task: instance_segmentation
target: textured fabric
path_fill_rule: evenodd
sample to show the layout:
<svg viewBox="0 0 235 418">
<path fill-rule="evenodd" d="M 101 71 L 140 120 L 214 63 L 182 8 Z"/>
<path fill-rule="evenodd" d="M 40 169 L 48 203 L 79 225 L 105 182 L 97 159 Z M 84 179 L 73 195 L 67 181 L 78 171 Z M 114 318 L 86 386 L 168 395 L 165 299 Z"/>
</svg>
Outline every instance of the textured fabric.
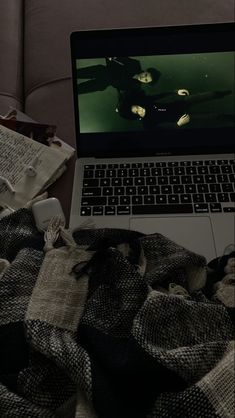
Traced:
<svg viewBox="0 0 235 418">
<path fill-rule="evenodd" d="M 228 257 L 224 263 L 207 269 L 204 258 L 181 247 L 159 234 L 145 236 L 136 232 L 107 229 L 78 231 L 74 235 L 77 246 L 70 247 L 58 239 L 54 249 L 43 252 L 43 237 L 37 233 L 30 210 L 24 209 L 0 220 L 0 257 L 11 262 L 5 263 L 0 276 L 1 306 L 0 336 L 4 336 L 5 327 L 20 327 L 19 340 L 15 332 L 16 343 L 25 351 L 11 367 L 6 362 L 0 374 L 0 416 L 14 418 L 36 417 L 41 418 L 63 417 L 70 418 L 187 418 L 225 418 L 233 417 L 234 351 L 234 339 L 233 310 L 214 296 L 218 285 L 228 273 L 227 266 L 233 266 L 233 260 Z"/>
<path fill-rule="evenodd" d="M 90 257 L 89 252 L 81 249 L 76 249 L 71 252 L 66 250 L 66 248 L 60 248 L 48 252 L 45 257 L 44 261 L 27 310 L 27 319 L 38 319 L 63 329 L 66 330 L 76 331 L 77 326 L 85 304 L 88 287 L 88 277 L 84 276 L 80 281 L 72 280 L 70 273 L 74 265 L 79 262 L 87 262 Z"/>
</svg>

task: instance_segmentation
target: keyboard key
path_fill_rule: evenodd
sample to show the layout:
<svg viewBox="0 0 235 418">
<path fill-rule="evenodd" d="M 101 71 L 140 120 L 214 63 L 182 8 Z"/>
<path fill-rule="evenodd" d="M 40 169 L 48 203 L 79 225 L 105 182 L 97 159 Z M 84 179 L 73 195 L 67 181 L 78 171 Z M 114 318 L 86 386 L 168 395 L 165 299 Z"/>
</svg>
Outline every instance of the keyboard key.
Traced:
<svg viewBox="0 0 235 418">
<path fill-rule="evenodd" d="M 129 195 L 136 195 L 136 187 L 126 187 L 126 194 Z"/>
<path fill-rule="evenodd" d="M 117 172 L 117 177 L 127 177 L 127 169 L 118 169 Z"/>
<path fill-rule="evenodd" d="M 85 196 L 101 196 L 101 190 L 103 189 L 99 188 L 95 188 L 90 187 L 86 188 L 83 188 L 82 191 L 82 195 Z"/>
<path fill-rule="evenodd" d="M 160 185 L 164 185 L 168 184 L 168 177 L 162 176 L 160 177 L 158 177 L 158 184 Z"/>
<path fill-rule="evenodd" d="M 116 177 L 117 175 L 117 173 L 115 169 L 109 169 L 111 170 L 106 170 L 106 177 Z"/>
<path fill-rule="evenodd" d="M 145 185 L 145 178 L 143 177 L 138 177 L 134 179 L 134 183 L 136 186 L 141 185 Z"/>
<path fill-rule="evenodd" d="M 231 202 L 235 202 L 235 193 L 230 193 L 230 198 Z"/>
<path fill-rule="evenodd" d="M 163 168 L 162 171 L 163 176 L 168 176 L 173 175 L 173 168 L 169 167 L 165 167 L 167 168 Z"/>
<path fill-rule="evenodd" d="M 220 165 L 227 165 L 228 164 L 228 160 L 222 159 L 224 160 L 219 160 L 216 162 Z"/>
<path fill-rule="evenodd" d="M 133 186 L 134 183 L 134 179 L 132 178 L 123 178 L 123 186 Z"/>
<path fill-rule="evenodd" d="M 196 203 L 204 202 L 205 201 L 204 199 L 204 195 L 199 193 L 200 194 L 193 194 L 192 199 L 193 197 L 193 202 Z"/>
<path fill-rule="evenodd" d="M 162 176 L 162 169 L 160 168 L 152 168 L 151 170 L 151 174 L 153 177 L 158 176 Z"/>
<path fill-rule="evenodd" d="M 222 212 L 222 208 L 220 203 L 211 203 L 210 206 L 210 211 L 213 213 L 217 213 Z"/>
<path fill-rule="evenodd" d="M 143 177 L 149 177 L 150 175 L 150 169 L 148 168 L 141 168 L 140 171 L 140 176 Z"/>
<path fill-rule="evenodd" d="M 198 167 L 197 168 L 198 174 L 208 174 L 209 173 L 208 168 L 207 166 L 200 166 Z"/>
<path fill-rule="evenodd" d="M 202 203 L 200 204 L 195 204 L 194 207 L 195 213 L 203 213 L 207 212 L 205 213 L 209 212 L 209 209 L 208 204 L 204 204 Z"/>
<path fill-rule="evenodd" d="M 191 161 L 181 161 L 180 164 L 180 166 L 185 166 L 183 167 L 190 166 L 191 165 Z"/>
<path fill-rule="evenodd" d="M 130 213 L 130 206 L 118 206 L 117 209 L 117 215 L 129 215 Z"/>
<path fill-rule="evenodd" d="M 129 177 L 138 177 L 139 175 L 139 170 L 136 168 L 132 168 L 134 169 L 129 169 Z"/>
<path fill-rule="evenodd" d="M 150 186 L 149 190 L 150 188 L 150 194 L 159 194 L 160 192 L 160 187 L 158 186 Z"/>
<path fill-rule="evenodd" d="M 185 168 L 183 167 L 175 167 L 174 170 L 174 174 L 177 175 L 185 175 Z"/>
<path fill-rule="evenodd" d="M 110 196 L 112 197 L 108 197 L 108 204 L 109 206 L 118 205 L 119 203 L 119 197 L 117 196 Z"/>
<path fill-rule="evenodd" d="M 168 185 L 166 186 L 161 186 L 161 193 L 164 194 L 171 194 L 172 192 L 172 186 Z"/>
<path fill-rule="evenodd" d="M 144 167 L 154 167 L 154 163 L 152 162 L 146 162 L 148 163 L 144 163 Z"/>
<path fill-rule="evenodd" d="M 205 182 L 208 183 L 216 183 L 216 176 L 214 175 L 205 175 Z"/>
<path fill-rule="evenodd" d="M 120 168 L 123 169 L 125 169 L 130 168 L 130 164 L 128 163 L 122 163 L 121 165 L 120 163 Z"/>
<path fill-rule="evenodd" d="M 235 174 L 230 174 L 229 177 L 230 182 L 235 183 Z"/>
<path fill-rule="evenodd" d="M 103 195 L 106 196 L 111 196 L 115 193 L 113 193 L 113 188 L 111 187 L 104 187 L 103 190 Z"/>
<path fill-rule="evenodd" d="M 205 198 L 206 202 L 217 202 L 217 195 L 212 193 L 208 193 L 210 194 L 205 194 Z"/>
<path fill-rule="evenodd" d="M 176 184 L 180 184 L 180 177 L 178 176 L 170 176 L 169 179 L 169 183 L 172 185 Z"/>
<path fill-rule="evenodd" d="M 214 160 L 206 160 L 205 163 L 205 165 L 215 165 L 216 163 L 216 161 Z"/>
<path fill-rule="evenodd" d="M 107 187 L 110 186 L 110 179 L 105 178 L 101 178 L 100 181 L 100 186 L 106 187 L 107 185 Z"/>
<path fill-rule="evenodd" d="M 146 185 L 156 185 L 156 178 L 154 177 L 146 177 Z"/>
<path fill-rule="evenodd" d="M 91 207 L 87 207 L 89 206 L 85 207 L 81 207 L 80 215 L 83 216 L 91 216 Z"/>
<path fill-rule="evenodd" d="M 209 184 L 209 186 L 210 192 L 214 193 L 218 193 L 221 192 L 221 185 L 219 184 Z"/>
<path fill-rule="evenodd" d="M 131 196 L 121 196 L 120 199 L 120 205 L 130 205 L 131 202 L 129 201 L 131 200 L 130 197 Z"/>
<path fill-rule="evenodd" d="M 203 160 L 196 160 L 198 161 L 193 161 L 192 164 L 194 166 L 201 166 L 205 163 L 204 162 Z"/>
<path fill-rule="evenodd" d="M 106 205 L 107 200 L 106 197 L 83 197 L 81 200 L 81 206 L 102 206 Z"/>
<path fill-rule="evenodd" d="M 174 194 L 183 194 L 184 192 L 184 186 L 182 185 L 175 185 L 174 184 L 173 189 Z"/>
<path fill-rule="evenodd" d="M 83 187 L 95 187 L 99 186 L 99 181 L 98 179 L 88 178 L 86 179 L 84 179 L 83 182 Z"/>
<path fill-rule="evenodd" d="M 156 203 L 158 204 L 167 203 L 167 199 L 166 195 L 157 195 L 156 198 Z"/>
<path fill-rule="evenodd" d="M 101 206 L 94 206 L 93 209 L 92 213 L 94 217 L 95 216 L 102 216 L 103 214 L 103 207 Z"/>
<path fill-rule="evenodd" d="M 154 196 L 152 195 L 148 195 L 150 196 L 144 196 L 144 204 L 154 204 L 155 203 L 154 200 Z"/>
<path fill-rule="evenodd" d="M 118 164 L 108 164 L 108 169 L 114 169 L 118 168 Z"/>
<path fill-rule="evenodd" d="M 222 186 L 222 191 L 225 192 L 233 192 L 234 189 L 232 184 L 230 183 L 223 183 Z"/>
<path fill-rule="evenodd" d="M 93 165 L 84 165 L 84 169 L 87 170 L 92 170 L 96 167 Z"/>
<path fill-rule="evenodd" d="M 224 175 L 217 175 L 217 179 L 218 183 L 227 183 L 229 182 L 228 177 L 225 173 Z"/>
<path fill-rule="evenodd" d="M 162 204 L 158 205 L 143 205 L 133 206 L 132 211 L 133 214 L 136 215 L 158 214 L 168 214 L 187 213 L 193 213 L 193 206 L 190 204 L 175 205 L 171 204 L 161 205 Z"/>
<path fill-rule="evenodd" d="M 203 175 L 197 175 L 193 176 L 193 183 L 199 184 L 203 184 L 205 182 L 204 177 Z"/>
<path fill-rule="evenodd" d="M 209 192 L 209 188 L 207 184 L 197 184 L 197 189 L 198 193 L 207 193 Z M 211 190 L 210 190 L 211 192 L 213 191 Z"/>
<path fill-rule="evenodd" d="M 192 184 L 193 182 L 192 181 L 192 177 L 187 175 L 188 176 L 182 176 L 181 180 L 182 182 L 182 184 Z"/>
<path fill-rule="evenodd" d="M 224 210 L 222 211 L 229 213 L 234 213 L 235 211 L 235 207 L 226 207 L 222 209 Z"/>
<path fill-rule="evenodd" d="M 105 164 L 96 164 L 96 166 L 95 166 L 97 170 L 104 169 L 102 170 L 106 169 L 107 165 Z"/>
<path fill-rule="evenodd" d="M 147 195 L 148 193 L 148 187 L 146 186 L 140 186 L 136 189 L 138 190 L 137 194 L 142 195 Z"/>
<path fill-rule="evenodd" d="M 188 193 L 196 193 L 197 189 L 196 191 L 196 185 L 192 184 L 193 185 L 187 185 L 189 184 L 185 185 L 185 192 Z"/>
<path fill-rule="evenodd" d="M 197 173 L 197 168 L 194 166 L 189 166 L 191 167 L 186 167 L 186 174 L 189 175 L 196 175 Z"/>
<path fill-rule="evenodd" d="M 105 215 L 115 215 L 116 212 L 115 207 L 116 206 L 106 206 L 105 209 Z"/>
<path fill-rule="evenodd" d="M 105 170 L 95 170 L 95 175 L 94 173 L 95 177 L 96 178 L 101 178 L 105 177 Z"/>
<path fill-rule="evenodd" d="M 118 196 L 126 194 L 125 193 L 125 188 L 123 187 L 114 187 L 114 195 Z"/>
<path fill-rule="evenodd" d="M 181 203 L 191 203 L 192 199 L 191 200 L 191 195 L 189 194 L 182 194 L 181 196 L 180 194 L 180 199 Z"/>
<path fill-rule="evenodd" d="M 89 178 L 93 178 L 94 176 L 94 171 L 92 170 L 84 170 L 84 176 L 83 174 L 84 178 L 84 179 Z"/>
<path fill-rule="evenodd" d="M 122 178 L 112 178 L 111 181 L 112 186 L 122 186 Z"/>
<path fill-rule="evenodd" d="M 142 167 L 142 163 L 132 163 L 131 166 L 133 168 L 141 168 Z"/>
<path fill-rule="evenodd" d="M 210 166 L 209 169 L 209 173 L 212 174 L 220 174 L 221 172 L 220 166 L 216 165 L 217 166 Z"/>
<path fill-rule="evenodd" d="M 143 196 L 132 196 L 132 205 L 141 205 L 143 202 Z"/>
<path fill-rule="evenodd" d="M 174 167 L 179 166 L 179 162 L 175 161 L 171 162 L 168 162 L 168 167 Z"/>
<path fill-rule="evenodd" d="M 232 167 L 228 165 L 223 165 L 225 166 L 221 166 L 221 172 L 224 174 L 228 174 L 232 173 Z"/>
<path fill-rule="evenodd" d="M 218 193 L 218 201 L 221 202 L 229 202 L 230 200 L 228 193 Z"/>
<path fill-rule="evenodd" d="M 166 162 L 156 162 L 156 167 L 166 167 Z"/>
<path fill-rule="evenodd" d="M 172 194 L 168 196 L 168 202 L 169 204 L 174 203 L 179 203 L 179 196 L 174 194 Z"/>
</svg>

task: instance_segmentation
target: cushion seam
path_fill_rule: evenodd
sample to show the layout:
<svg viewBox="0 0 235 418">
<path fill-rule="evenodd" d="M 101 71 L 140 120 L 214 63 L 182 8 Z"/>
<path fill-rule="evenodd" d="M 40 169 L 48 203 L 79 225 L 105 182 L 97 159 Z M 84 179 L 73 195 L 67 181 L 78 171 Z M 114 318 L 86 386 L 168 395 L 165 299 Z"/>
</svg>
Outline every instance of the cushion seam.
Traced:
<svg viewBox="0 0 235 418">
<path fill-rule="evenodd" d="M 32 87 L 32 88 L 25 92 L 25 98 L 27 97 L 36 90 L 40 88 L 48 85 L 51 84 L 62 81 L 71 79 L 71 76 L 66 76 L 68 77 L 62 77 L 50 80 L 45 82 L 39 83 Z"/>
<path fill-rule="evenodd" d="M 18 102 L 22 104 L 22 101 L 17 97 L 16 96 L 9 93 L 4 92 L 0 91 L 0 95 L 2 96 L 9 97 L 14 99 Z"/>
</svg>

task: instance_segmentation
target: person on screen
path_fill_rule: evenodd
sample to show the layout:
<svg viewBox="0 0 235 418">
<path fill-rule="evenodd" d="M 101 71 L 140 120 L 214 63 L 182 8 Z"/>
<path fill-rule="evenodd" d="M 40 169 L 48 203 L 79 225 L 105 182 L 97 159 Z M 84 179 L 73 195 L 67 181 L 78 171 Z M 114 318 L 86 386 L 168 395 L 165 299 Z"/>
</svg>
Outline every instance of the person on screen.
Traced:
<svg viewBox="0 0 235 418">
<path fill-rule="evenodd" d="M 192 106 L 195 104 L 202 103 L 208 101 L 222 98 L 227 95 L 231 94 L 232 90 L 207 92 L 190 95 L 187 89 L 181 89 L 176 92 L 167 92 L 155 95 L 148 96 L 143 92 L 133 92 L 122 95 L 121 94 L 118 106 L 116 110 L 122 117 L 132 120 L 141 120 L 145 129 L 151 130 L 156 128 L 160 125 L 165 124 L 181 127 L 189 123 L 190 121 L 190 113 L 193 113 Z"/>
<path fill-rule="evenodd" d="M 119 91 L 126 91 L 134 89 L 138 89 L 144 84 L 155 84 L 158 80 L 161 74 L 159 71 L 154 68 L 149 68 L 146 70 L 142 69 L 139 61 L 135 59 L 127 57 L 110 57 L 105 59 L 106 61 L 106 65 L 99 64 L 77 69 L 77 75 L 78 81 L 82 78 L 87 80 L 78 84 L 78 93 L 81 94 L 105 90 L 109 85 L 115 88 Z"/>
</svg>

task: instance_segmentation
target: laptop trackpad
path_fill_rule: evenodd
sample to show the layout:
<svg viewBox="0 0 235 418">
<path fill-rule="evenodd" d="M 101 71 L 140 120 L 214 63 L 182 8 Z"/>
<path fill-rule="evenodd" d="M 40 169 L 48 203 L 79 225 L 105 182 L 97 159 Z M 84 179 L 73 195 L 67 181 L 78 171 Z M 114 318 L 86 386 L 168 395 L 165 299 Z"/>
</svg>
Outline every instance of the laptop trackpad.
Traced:
<svg viewBox="0 0 235 418">
<path fill-rule="evenodd" d="M 186 248 L 198 254 L 205 256 L 208 262 L 216 257 L 216 253 L 213 236 L 212 228 L 210 218 L 205 216 L 197 217 L 192 217 L 177 217 L 145 218 L 132 218 L 130 221 L 130 229 L 139 231 L 147 234 L 160 233 Z"/>
</svg>

